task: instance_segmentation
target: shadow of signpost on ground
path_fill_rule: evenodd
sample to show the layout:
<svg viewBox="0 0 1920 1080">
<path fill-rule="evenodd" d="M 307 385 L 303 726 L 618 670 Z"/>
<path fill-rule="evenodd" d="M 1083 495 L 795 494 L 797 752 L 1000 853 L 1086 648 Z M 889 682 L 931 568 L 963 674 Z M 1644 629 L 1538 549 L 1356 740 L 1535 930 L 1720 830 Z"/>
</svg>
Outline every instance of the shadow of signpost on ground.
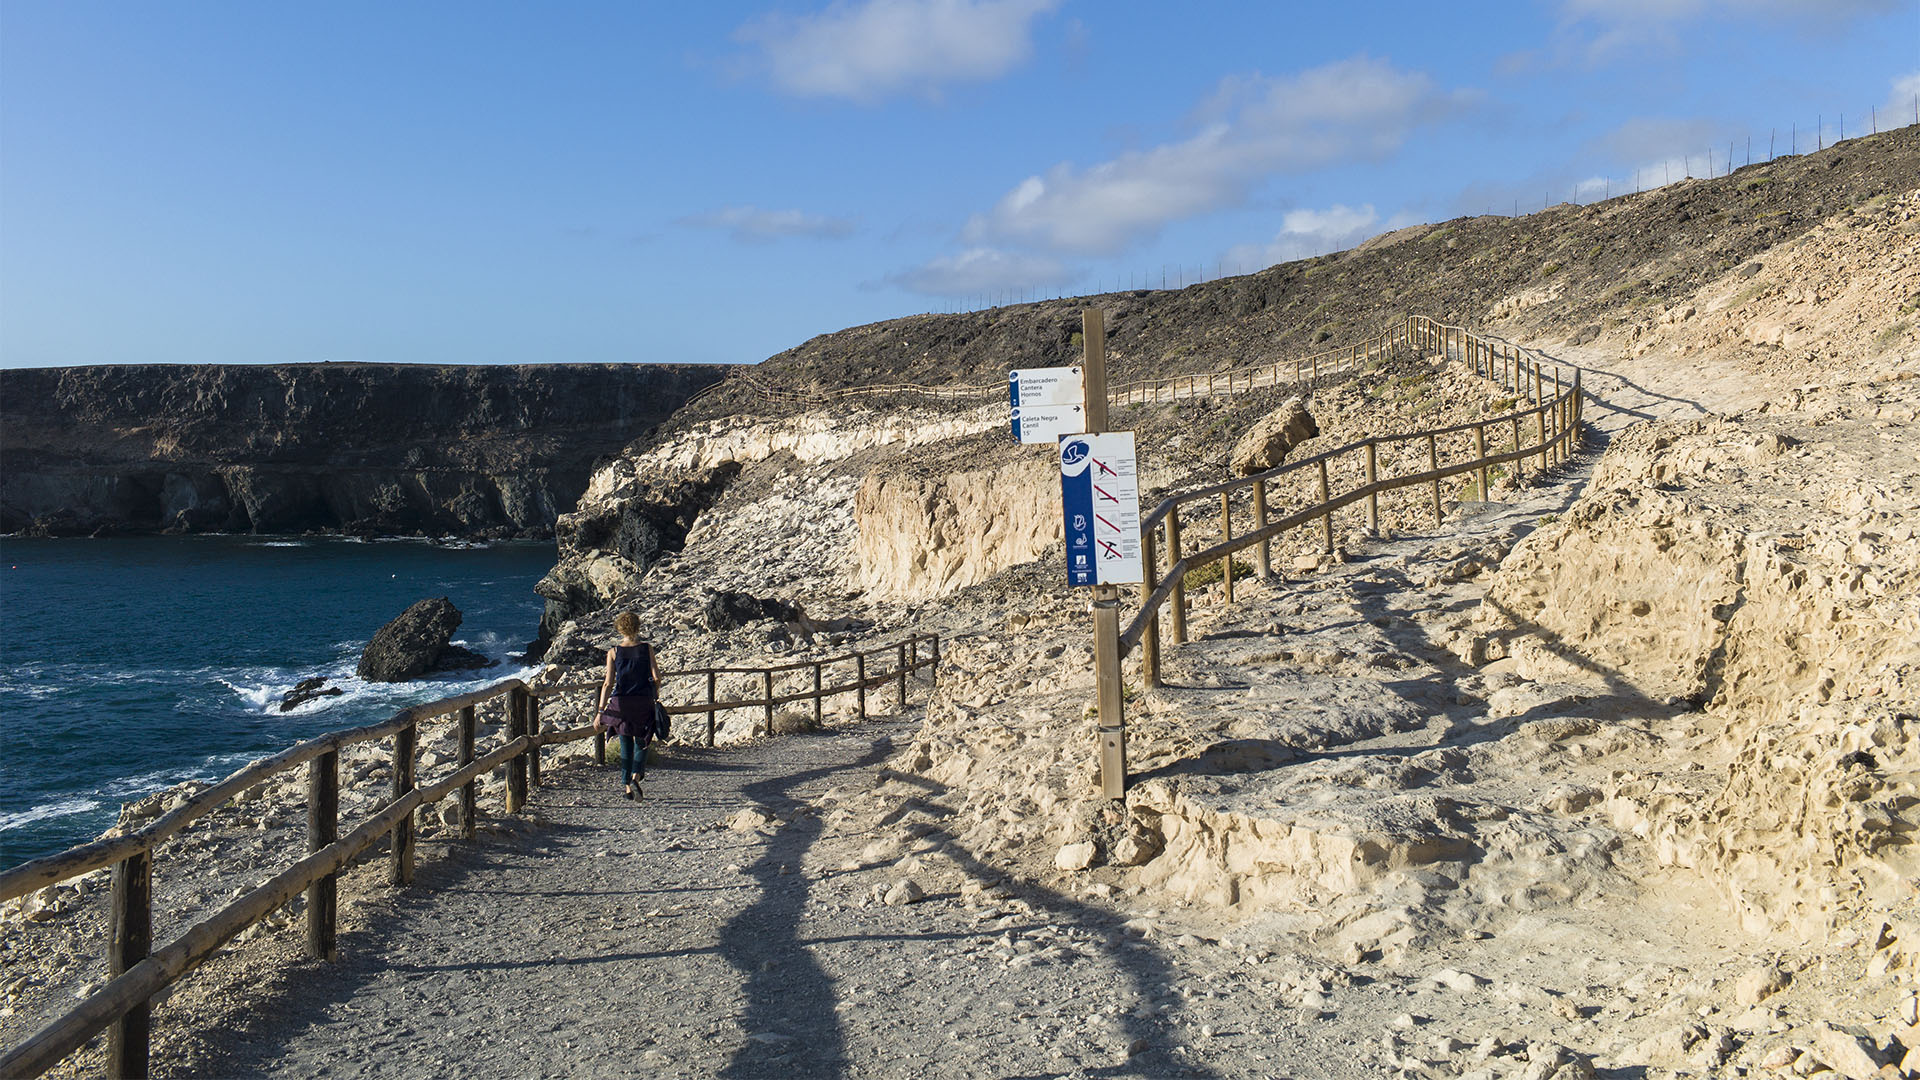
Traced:
<svg viewBox="0 0 1920 1080">
<path fill-rule="evenodd" d="M 748 1037 L 719 1075 L 740 1079 L 776 1076 L 838 1077 L 849 1074 L 847 1035 L 839 1010 L 847 1001 L 812 950 L 817 946 L 858 941 L 890 940 L 896 947 L 966 939 L 989 940 L 999 931 L 931 932 L 921 934 L 802 937 L 800 931 L 812 890 L 821 882 L 802 873 L 804 860 L 823 835 L 823 824 L 811 813 L 800 813 L 773 834 L 760 857 L 746 870 L 759 885 L 758 896 L 722 929 L 720 953 L 744 977 L 746 1002 L 740 1019 Z M 1115 914 L 1083 905 L 1062 894 L 1027 883 L 1018 893 L 1053 925 L 1072 925 L 1095 933 L 1106 945 L 1106 957 L 1132 984 L 1142 1002 L 1168 997 L 1179 980 L 1171 964 L 1146 942 L 1129 937 Z M 1143 1048 L 1114 1065 L 1076 1065 L 1074 1074 L 1097 1076 L 1214 1076 L 1212 1069 L 1173 1055 L 1168 1017 L 1129 1010 L 1120 1017 L 1127 1045 Z M 798 810 L 803 804 L 794 793 L 805 784 L 841 772 L 875 765 L 893 752 L 893 736 L 883 735 L 855 763 L 799 771 L 752 784 L 743 789 L 751 800 L 778 811 Z M 988 881 L 1004 879 L 1005 871 L 980 862 L 948 832 L 934 827 L 920 837 L 936 844 L 965 874 Z M 918 776 L 888 772 L 890 778 L 924 785 L 931 796 L 945 793 L 947 788 Z M 924 1017 L 927 1027 L 943 1026 L 956 1017 L 943 1014 Z M 1034 1063 L 1032 1076 L 1053 1076 L 1059 1071 Z"/>
</svg>

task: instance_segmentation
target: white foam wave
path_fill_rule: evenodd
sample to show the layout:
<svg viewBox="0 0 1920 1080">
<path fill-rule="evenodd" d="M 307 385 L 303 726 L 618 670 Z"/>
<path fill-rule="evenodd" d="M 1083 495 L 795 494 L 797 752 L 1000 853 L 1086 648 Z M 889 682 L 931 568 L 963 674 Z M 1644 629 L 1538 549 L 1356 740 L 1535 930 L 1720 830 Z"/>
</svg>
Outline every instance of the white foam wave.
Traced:
<svg viewBox="0 0 1920 1080">
<path fill-rule="evenodd" d="M 100 808 L 102 804 L 95 800 L 83 798 L 68 798 L 17 812 L 0 814 L 0 832 L 16 829 L 37 821 L 83 813 Z"/>
</svg>

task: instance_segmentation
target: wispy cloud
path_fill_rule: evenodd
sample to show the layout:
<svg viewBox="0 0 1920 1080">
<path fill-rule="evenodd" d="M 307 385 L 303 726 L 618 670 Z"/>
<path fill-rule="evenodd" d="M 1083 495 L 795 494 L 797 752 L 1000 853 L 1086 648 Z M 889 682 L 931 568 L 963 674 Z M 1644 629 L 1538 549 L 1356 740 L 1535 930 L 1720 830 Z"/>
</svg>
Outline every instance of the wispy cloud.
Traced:
<svg viewBox="0 0 1920 1080">
<path fill-rule="evenodd" d="M 1242 266 L 1268 266 L 1350 248 L 1373 236 L 1416 223 L 1417 219 L 1407 214 L 1397 214 L 1384 221 L 1372 204 L 1355 207 L 1336 204 L 1323 209 L 1300 209 L 1287 212 L 1283 217 L 1281 230 L 1265 245 L 1240 245 L 1229 250 L 1224 257 L 1226 262 Z"/>
<path fill-rule="evenodd" d="M 679 219 L 678 223 L 689 227 L 727 231 L 736 242 L 763 243 L 785 238 L 836 238 L 850 235 L 856 227 L 852 220 L 805 213 L 798 210 L 767 210 L 748 205 L 728 207 Z"/>
<path fill-rule="evenodd" d="M 1472 92 L 1440 90 L 1425 73 L 1400 70 L 1383 61 L 1362 56 L 1285 77 L 1245 76 L 1226 79 L 1195 112 L 1202 129 L 1187 139 L 1131 153 L 1081 170 L 1066 162 L 1020 182 L 990 210 L 971 219 L 963 233 L 969 243 L 1008 242 L 1058 252 L 1110 254 L 1151 236 L 1167 224 L 1245 203 L 1252 186 L 1273 175 L 1311 170 L 1340 162 L 1383 157 L 1401 145 L 1417 127 L 1451 117 L 1478 100 Z"/>
<path fill-rule="evenodd" d="M 1080 275 L 1058 260 L 1045 256 L 1013 252 L 987 247 L 975 247 L 954 255 L 938 257 L 917 267 L 889 276 L 885 282 L 922 295 L 954 297 L 1005 290 L 1052 288 L 1070 283 Z"/>
<path fill-rule="evenodd" d="M 1879 105 L 1877 121 L 1882 130 L 1920 122 L 1920 70 L 1893 78 L 1887 101 Z"/>
<path fill-rule="evenodd" d="M 1759 19 L 1790 21 L 1805 31 L 1839 33 L 1859 18 L 1899 11 L 1908 0 L 1560 0 L 1561 22 L 1551 54 L 1559 62 L 1577 61 L 1596 66 L 1650 50 L 1666 53 L 1684 52 L 1683 32 L 1689 24 L 1713 20 L 1750 22 Z"/>
<path fill-rule="evenodd" d="M 838 98 L 868 104 L 907 92 L 937 99 L 945 86 L 996 79 L 1031 56 L 1033 20 L 1057 8 L 1062 0 L 867 0 L 861 3 L 837 2 L 815 15 L 768 14 L 737 29 L 735 39 L 758 49 L 757 64 L 776 88 L 795 96 Z"/>
</svg>

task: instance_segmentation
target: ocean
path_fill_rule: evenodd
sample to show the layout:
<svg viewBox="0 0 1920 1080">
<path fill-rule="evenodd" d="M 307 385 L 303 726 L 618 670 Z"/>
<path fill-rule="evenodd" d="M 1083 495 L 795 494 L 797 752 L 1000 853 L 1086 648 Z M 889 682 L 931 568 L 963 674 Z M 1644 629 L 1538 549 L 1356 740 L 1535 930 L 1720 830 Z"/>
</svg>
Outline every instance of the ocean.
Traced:
<svg viewBox="0 0 1920 1080">
<path fill-rule="evenodd" d="M 0 868 L 90 841 L 115 822 L 121 804 L 184 781 L 222 778 L 244 763 L 317 734 L 383 719 L 406 705 L 452 695 L 530 670 L 515 660 L 535 634 L 543 604 L 531 587 L 555 562 L 553 544 L 522 542 L 464 546 L 404 540 L 244 536 L 37 540 L 0 538 Z M 353 676 L 360 652 L 375 630 L 420 598 L 445 595 L 465 616 L 453 640 L 502 663 L 497 667 L 398 684 L 368 684 Z M 319 675 L 346 692 L 280 712 L 280 698 L 300 680 Z"/>
</svg>

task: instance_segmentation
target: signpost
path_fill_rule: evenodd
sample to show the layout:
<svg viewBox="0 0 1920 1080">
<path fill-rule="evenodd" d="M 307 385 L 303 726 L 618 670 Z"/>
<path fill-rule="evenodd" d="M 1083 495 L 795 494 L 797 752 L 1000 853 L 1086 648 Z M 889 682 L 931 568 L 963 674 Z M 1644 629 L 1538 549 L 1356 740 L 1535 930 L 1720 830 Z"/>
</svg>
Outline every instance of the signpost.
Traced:
<svg viewBox="0 0 1920 1080">
<path fill-rule="evenodd" d="M 1015 369 L 1009 372 L 1009 391 L 1012 429 L 1015 439 L 1022 443 L 1041 443 L 1054 444 L 1059 436 L 1088 430 L 1083 373 L 1081 367 L 1057 367 L 1053 368 Z"/>
<path fill-rule="evenodd" d="M 1092 547 L 1086 579 L 1076 579 L 1075 548 L 1068 548 L 1070 584 L 1091 586 L 1102 793 L 1111 800 L 1124 798 L 1126 782 L 1125 737 L 1119 646 L 1118 581 L 1142 581 L 1138 512 L 1138 488 L 1132 432 L 1108 434 L 1104 318 L 1099 308 L 1083 309 L 1085 431 L 1060 439 L 1063 499 L 1069 546 L 1077 535 L 1084 536 Z M 1075 515 L 1084 515 L 1088 521 L 1076 529 Z M 1075 504 L 1083 489 L 1085 503 Z"/>
</svg>

